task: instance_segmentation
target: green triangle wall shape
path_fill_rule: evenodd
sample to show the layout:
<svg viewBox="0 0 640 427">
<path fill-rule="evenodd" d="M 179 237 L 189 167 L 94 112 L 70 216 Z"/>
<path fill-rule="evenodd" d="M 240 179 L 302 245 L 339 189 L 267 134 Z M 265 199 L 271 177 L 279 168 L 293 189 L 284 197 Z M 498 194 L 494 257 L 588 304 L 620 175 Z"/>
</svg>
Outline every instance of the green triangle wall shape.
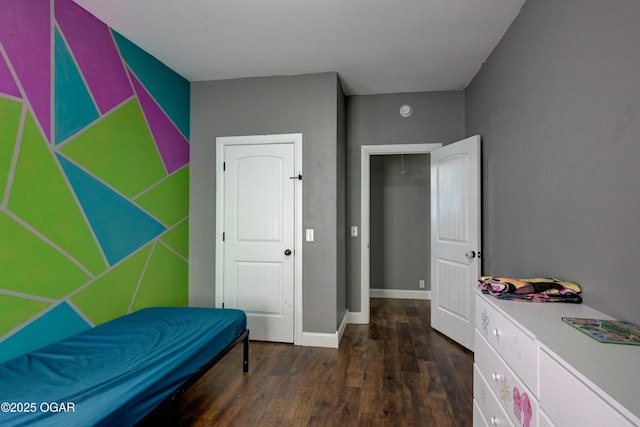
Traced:
<svg viewBox="0 0 640 427">
<path fill-rule="evenodd" d="M 170 226 L 185 218 L 188 214 L 189 210 L 189 167 L 184 167 L 170 176 L 134 201 L 165 224 Z"/>
<path fill-rule="evenodd" d="M 182 222 L 166 232 L 166 233 L 162 235 L 161 240 L 167 244 L 170 247 L 186 258 L 188 259 L 189 243 L 189 223 L 188 219 Z"/>
<path fill-rule="evenodd" d="M 2 230 L 2 239 L 0 239 L 0 288 L 6 289 L 53 299 L 61 299 L 88 281 L 89 277 L 76 265 L 63 255 L 4 213 L 0 211 L 0 230 Z"/>
<path fill-rule="evenodd" d="M 152 256 L 148 264 L 133 305 L 133 312 L 143 308 L 159 306 L 188 306 L 188 264 L 173 253 L 162 244 L 156 243 Z"/>
<path fill-rule="evenodd" d="M 143 271 L 146 262 L 152 246 L 148 245 L 111 270 L 71 298 L 72 302 L 96 325 L 100 324 L 126 314 Z"/>
<path fill-rule="evenodd" d="M 0 97 L 0 202 L 3 200 L 12 161 L 20 120 L 22 109 L 22 103 Z"/>
<path fill-rule="evenodd" d="M 25 122 L 18 160 L 8 205 L 8 209 L 63 249 L 77 260 L 93 274 L 98 274 L 106 269 L 106 264 L 87 223 L 62 174 L 36 124 L 31 114 L 27 114 Z"/>
<path fill-rule="evenodd" d="M 47 302 L 13 296 L 0 294 L 0 338 L 14 328 L 19 326 L 31 318 L 51 305 L 51 303 Z"/>
<path fill-rule="evenodd" d="M 166 171 L 141 110 L 137 100 L 133 99 L 110 113 L 93 126 L 69 142 L 61 146 L 61 151 L 80 165 L 127 197 L 132 197 L 140 193 L 167 175 Z"/>
</svg>

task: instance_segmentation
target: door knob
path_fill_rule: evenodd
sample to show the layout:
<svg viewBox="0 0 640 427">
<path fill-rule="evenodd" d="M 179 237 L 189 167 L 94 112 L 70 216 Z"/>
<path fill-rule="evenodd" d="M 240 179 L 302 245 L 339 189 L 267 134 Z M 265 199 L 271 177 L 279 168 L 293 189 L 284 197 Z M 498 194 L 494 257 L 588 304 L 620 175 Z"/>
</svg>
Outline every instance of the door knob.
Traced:
<svg viewBox="0 0 640 427">
<path fill-rule="evenodd" d="M 476 252 L 474 251 L 467 251 L 469 252 L 465 252 L 465 257 L 469 259 L 475 258 L 476 254 Z"/>
<path fill-rule="evenodd" d="M 292 251 L 290 249 L 286 249 L 284 252 L 285 255 L 288 256 L 292 254 Z"/>
</svg>

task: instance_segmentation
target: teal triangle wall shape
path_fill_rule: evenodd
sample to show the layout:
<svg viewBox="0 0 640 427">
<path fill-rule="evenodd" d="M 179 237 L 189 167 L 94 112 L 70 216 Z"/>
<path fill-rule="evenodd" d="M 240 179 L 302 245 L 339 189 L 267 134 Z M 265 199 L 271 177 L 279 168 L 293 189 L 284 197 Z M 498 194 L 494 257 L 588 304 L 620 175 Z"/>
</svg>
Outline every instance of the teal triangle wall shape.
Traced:
<svg viewBox="0 0 640 427">
<path fill-rule="evenodd" d="M 31 352 L 60 340 L 67 338 L 90 328 L 91 326 L 83 319 L 65 302 L 63 302 L 32 322 L 16 333 L 8 338 L 0 344 L 0 364 L 25 353 Z"/>
<path fill-rule="evenodd" d="M 190 104 L 190 82 L 169 68 L 161 62 L 112 29 L 112 33 L 122 57 L 138 79 L 187 140 L 189 138 Z"/>
<path fill-rule="evenodd" d="M 55 33 L 55 105 L 55 140 L 57 144 L 67 139 L 99 117 L 99 113 L 80 73 L 57 27 Z"/>
<path fill-rule="evenodd" d="M 59 160 L 110 265 L 114 265 L 165 231 L 166 227 L 153 218 L 134 204 L 105 185 L 61 155 L 57 154 Z"/>
</svg>

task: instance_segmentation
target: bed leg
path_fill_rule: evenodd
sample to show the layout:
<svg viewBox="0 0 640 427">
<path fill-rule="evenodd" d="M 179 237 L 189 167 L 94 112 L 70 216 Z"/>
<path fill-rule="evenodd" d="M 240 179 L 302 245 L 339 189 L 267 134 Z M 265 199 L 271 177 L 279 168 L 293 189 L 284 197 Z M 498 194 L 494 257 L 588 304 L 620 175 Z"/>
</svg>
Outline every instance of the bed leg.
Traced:
<svg viewBox="0 0 640 427">
<path fill-rule="evenodd" d="M 243 341 L 243 372 L 247 373 L 249 368 L 249 336 L 248 332 Z"/>
</svg>

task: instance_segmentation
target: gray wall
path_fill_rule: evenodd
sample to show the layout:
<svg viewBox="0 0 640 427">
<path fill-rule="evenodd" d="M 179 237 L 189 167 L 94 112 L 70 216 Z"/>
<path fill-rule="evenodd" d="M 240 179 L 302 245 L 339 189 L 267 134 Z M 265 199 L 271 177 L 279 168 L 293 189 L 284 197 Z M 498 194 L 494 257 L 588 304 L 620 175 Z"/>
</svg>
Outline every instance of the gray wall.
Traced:
<svg viewBox="0 0 640 427">
<path fill-rule="evenodd" d="M 346 205 L 347 201 L 346 186 L 346 98 L 340 81 L 338 78 L 337 84 L 337 178 L 336 182 L 337 186 L 337 290 L 336 330 L 346 314 L 347 277 L 346 264 L 347 253 L 346 251 L 347 237 L 349 232 L 346 223 Z"/>
<path fill-rule="evenodd" d="M 347 192 L 349 196 L 347 200 L 347 212 L 348 226 L 360 224 L 360 177 L 361 145 L 407 144 L 412 143 L 440 143 L 447 144 L 465 137 L 465 100 L 463 91 L 449 91 L 397 94 L 351 96 L 347 98 Z M 348 278 L 347 308 L 352 312 L 359 312 L 361 307 L 360 294 L 360 238 L 349 238 L 347 244 L 347 263 Z M 413 106 L 413 115 L 405 119 L 399 115 L 399 107 L 406 103 Z"/>
<path fill-rule="evenodd" d="M 390 289 L 419 290 L 419 280 L 425 280 L 426 290 L 430 290 L 430 161 L 428 153 L 414 155 L 378 155 L 370 157 L 370 287 L 376 289 Z"/>
<path fill-rule="evenodd" d="M 578 282 L 583 286 L 585 303 L 615 317 L 640 322 L 640 285 L 640 262 L 638 258 L 640 197 L 640 24 L 640 2 L 636 0 L 529 0 L 497 47 L 466 90 L 467 135 L 480 134 L 483 139 L 483 249 L 484 273 L 517 276 L 553 276 Z"/>
<path fill-rule="evenodd" d="M 201 305 L 212 305 L 214 301 L 215 253 L 215 137 L 222 136 L 290 133 L 303 133 L 303 227 L 315 229 L 315 242 L 304 243 L 303 274 L 303 331 L 308 332 L 336 333 L 337 285 L 337 172 L 337 92 L 338 79 L 336 72 L 282 77 L 255 78 L 202 82 L 192 82 L 191 86 L 190 243 L 190 303 Z"/>
</svg>

